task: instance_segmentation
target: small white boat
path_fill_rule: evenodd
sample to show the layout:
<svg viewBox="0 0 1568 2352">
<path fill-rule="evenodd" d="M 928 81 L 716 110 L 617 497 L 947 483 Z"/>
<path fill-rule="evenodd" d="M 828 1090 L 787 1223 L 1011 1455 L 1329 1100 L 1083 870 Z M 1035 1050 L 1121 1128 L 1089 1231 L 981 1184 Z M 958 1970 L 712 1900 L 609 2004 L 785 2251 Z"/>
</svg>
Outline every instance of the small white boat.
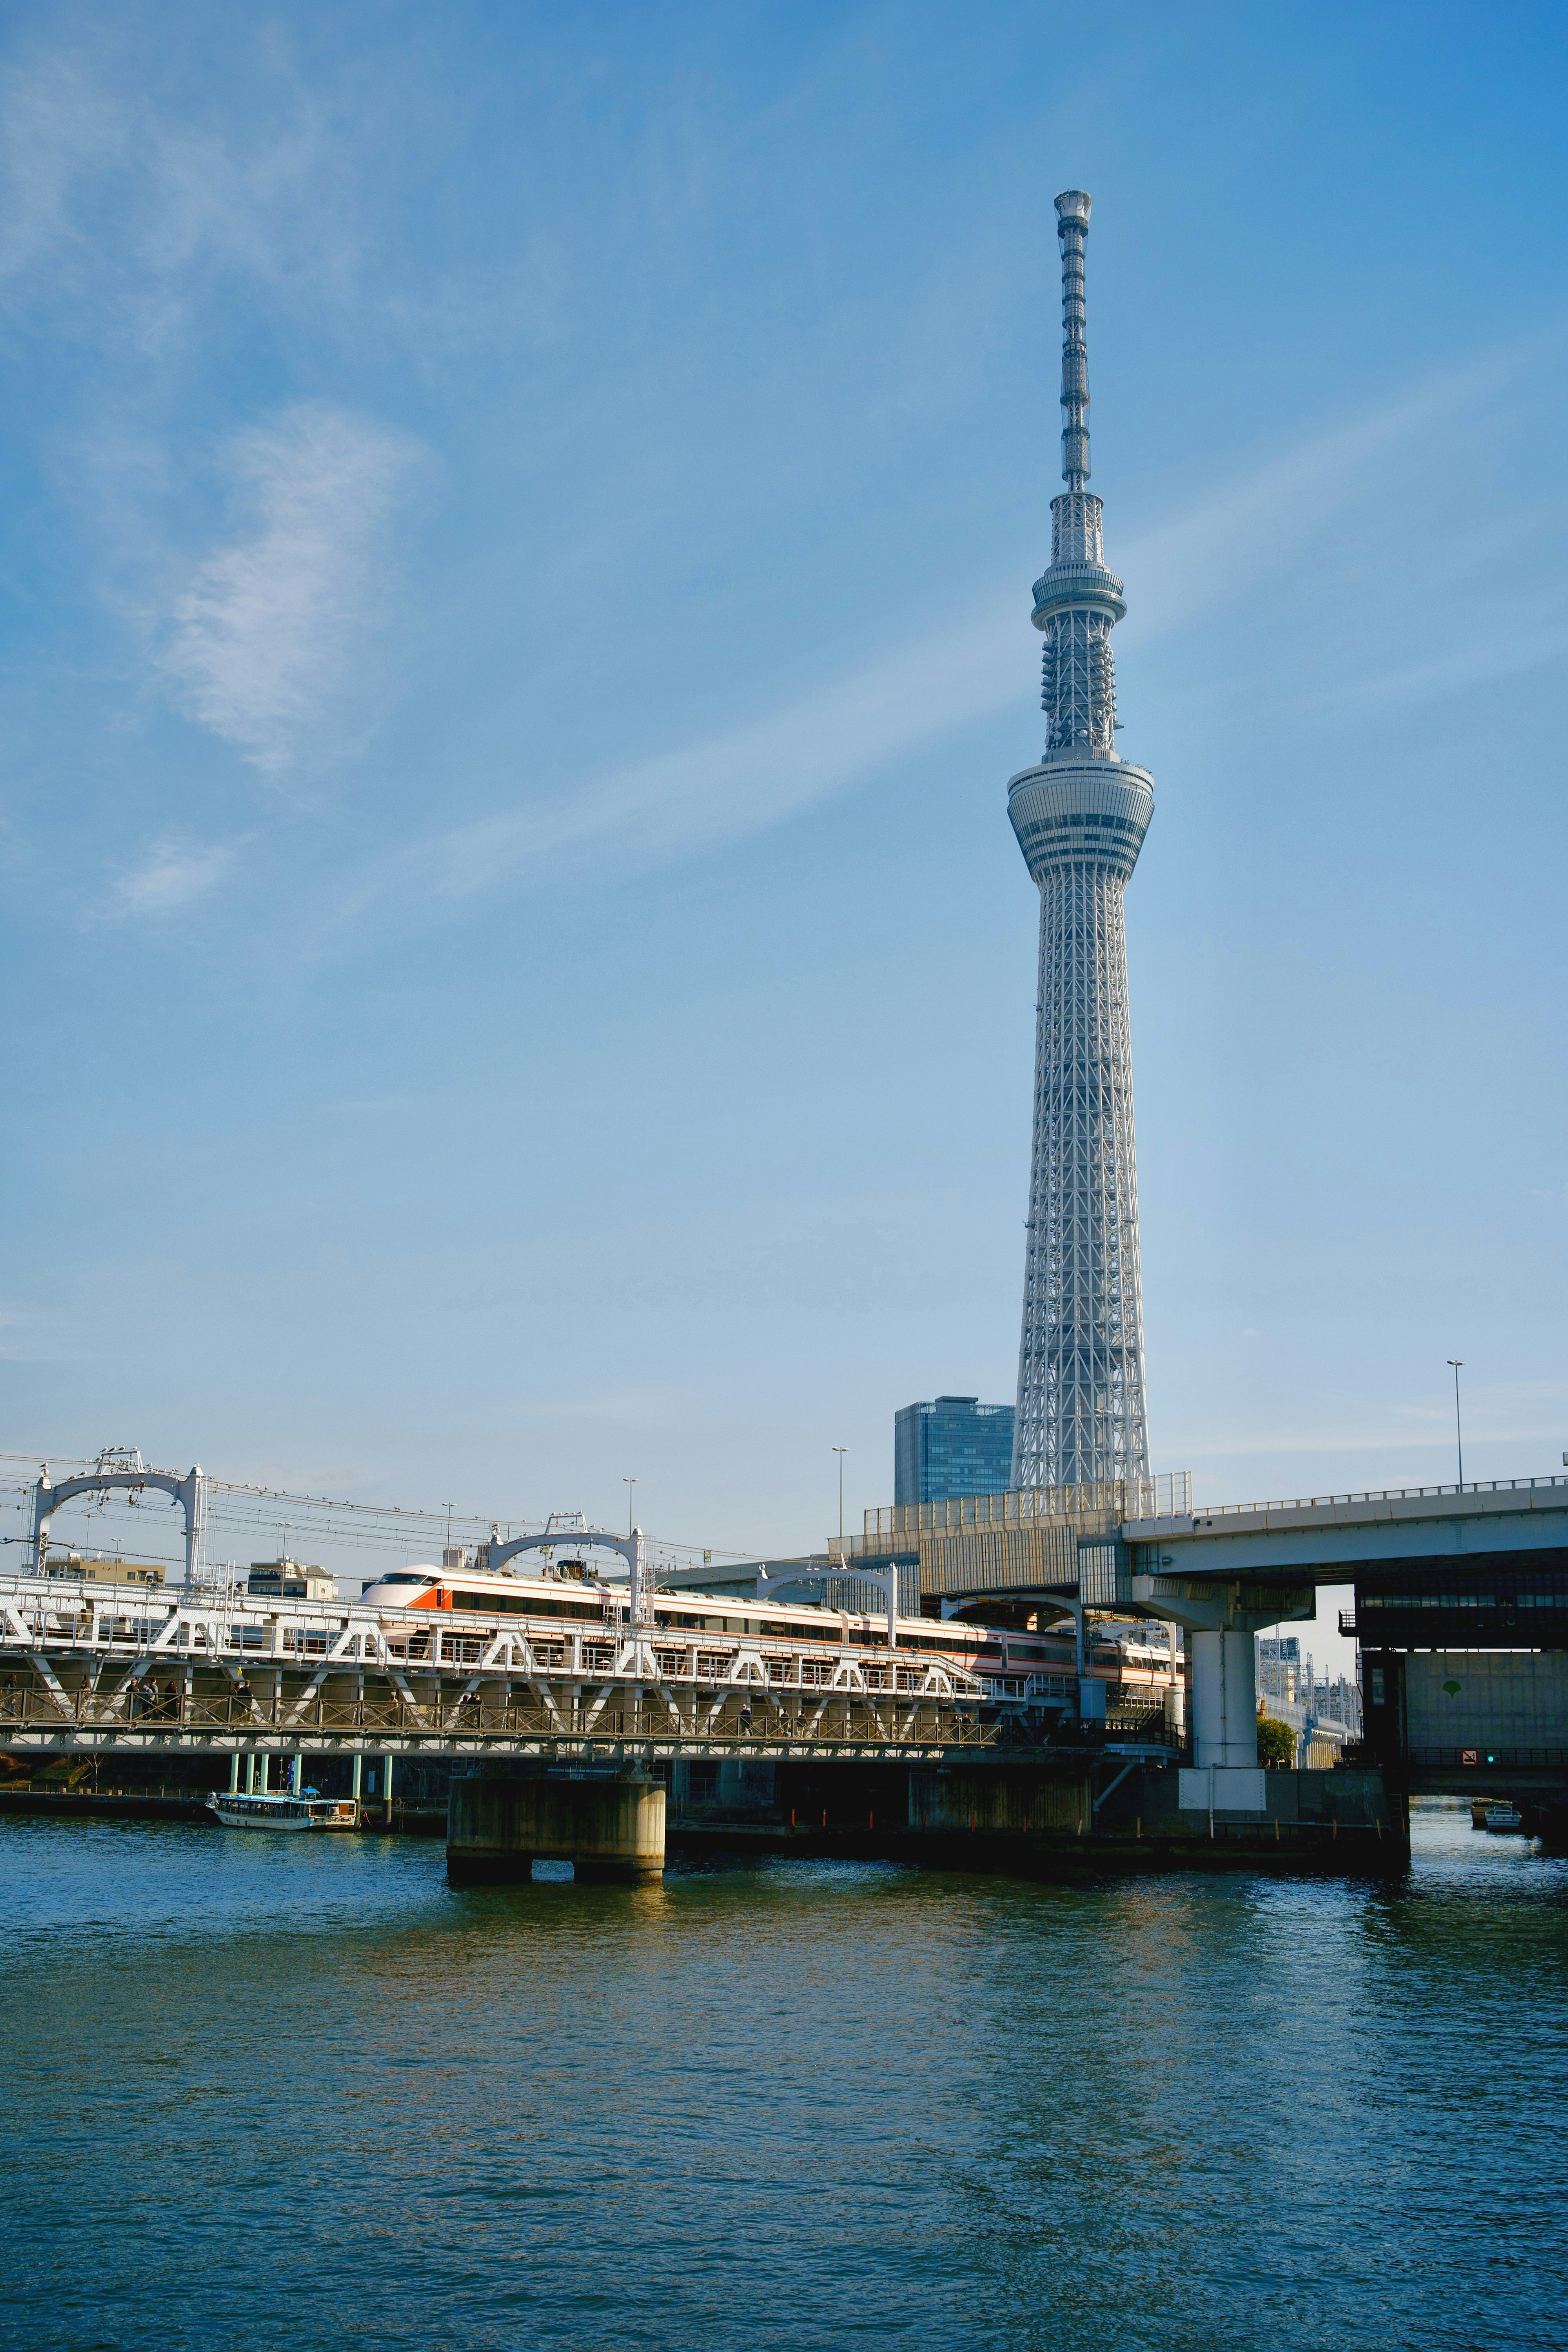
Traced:
<svg viewBox="0 0 1568 2352">
<path fill-rule="evenodd" d="M 1484 1827 L 1492 1832 L 1519 1832 L 1522 1827 L 1522 1817 L 1512 1802 L 1506 1801 L 1492 1801 L 1488 1807 Z"/>
<path fill-rule="evenodd" d="M 287 1792 L 258 1794 L 219 1792 L 208 1797 L 208 1808 L 225 1827 L 300 1832 L 352 1830 L 357 1826 L 357 1805 L 353 1799 L 329 1799 L 293 1795 Z"/>
</svg>

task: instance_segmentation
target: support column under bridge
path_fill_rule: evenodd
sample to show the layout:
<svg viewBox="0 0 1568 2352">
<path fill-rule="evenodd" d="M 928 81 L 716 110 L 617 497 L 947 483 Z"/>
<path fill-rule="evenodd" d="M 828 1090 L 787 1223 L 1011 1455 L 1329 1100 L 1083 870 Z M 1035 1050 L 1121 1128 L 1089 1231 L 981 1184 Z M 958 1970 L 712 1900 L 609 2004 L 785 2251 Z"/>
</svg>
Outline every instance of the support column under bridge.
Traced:
<svg viewBox="0 0 1568 2352">
<path fill-rule="evenodd" d="M 453 1778 L 449 1797 L 447 1853 L 448 1874 L 455 1883 L 512 1883 L 529 1878 L 534 1860 L 568 1861 L 578 1881 L 635 1885 L 662 1877 L 665 1858 L 667 1796 L 663 1781 L 635 1772 L 575 1777 L 552 1776 L 546 1769 L 494 1764 Z"/>
</svg>

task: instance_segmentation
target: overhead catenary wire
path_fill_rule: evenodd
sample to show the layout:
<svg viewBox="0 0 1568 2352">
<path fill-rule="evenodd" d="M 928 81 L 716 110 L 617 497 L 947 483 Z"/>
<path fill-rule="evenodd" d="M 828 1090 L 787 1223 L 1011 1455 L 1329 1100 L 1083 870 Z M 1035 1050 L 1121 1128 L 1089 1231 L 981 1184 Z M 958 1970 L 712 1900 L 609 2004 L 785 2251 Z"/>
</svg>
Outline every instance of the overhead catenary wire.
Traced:
<svg viewBox="0 0 1568 2352">
<path fill-rule="evenodd" d="M 289 1538 L 346 1549 L 407 1553 L 417 1545 L 438 1554 L 449 1540 L 462 1545 L 484 1542 L 496 1527 L 503 1537 L 546 1533 L 552 1522 L 527 1516 L 432 1510 L 302 1493 L 206 1475 L 207 1526 L 237 1535 L 266 1532 L 276 1541 L 286 1526 Z M 759 1558 L 755 1549 L 723 1547 L 648 1533 L 649 1551 L 665 1561 L 717 1566 Z M 60 1511 L 98 1514 L 110 1508 L 153 1509 L 166 1498 L 155 1492 L 146 1497 L 121 1489 L 95 1496 L 90 1492 L 75 1496 Z M 35 1453 L 0 1452 L 0 1462 L 92 1471 L 98 1457 L 84 1459 L 42 1449 Z M 21 1498 L 11 1507 L 26 1513 L 35 1480 L 0 1477 L 0 1492 L 8 1489 Z M 183 1563 L 184 1556 L 142 1545 L 139 1537 L 137 1548 L 150 1562 Z M 555 1529 L 563 1547 L 585 1530 Z"/>
</svg>

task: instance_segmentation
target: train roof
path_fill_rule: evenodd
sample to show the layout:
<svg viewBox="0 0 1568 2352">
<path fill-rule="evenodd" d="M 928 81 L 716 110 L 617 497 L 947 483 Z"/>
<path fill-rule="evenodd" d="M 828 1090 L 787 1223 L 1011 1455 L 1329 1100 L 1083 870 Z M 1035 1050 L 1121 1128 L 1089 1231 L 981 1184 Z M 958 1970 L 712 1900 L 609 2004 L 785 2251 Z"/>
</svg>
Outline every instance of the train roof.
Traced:
<svg viewBox="0 0 1568 2352">
<path fill-rule="evenodd" d="M 361 1598 L 367 1601 L 388 1587 L 443 1588 L 454 1592 L 511 1597 L 521 1591 L 555 1600 L 571 1593 L 614 1601 L 627 1597 L 625 1580 L 609 1583 L 590 1575 L 581 1579 L 429 1565 L 387 1571 L 363 1586 Z M 774 1620 L 786 1616 L 805 1625 L 885 1621 L 883 1609 L 846 1611 L 806 1601 L 707 1592 L 685 1587 L 674 1590 L 654 1587 L 648 1597 L 655 1607 L 676 1611 L 695 1603 L 726 1614 L 744 1612 Z M 898 1624 L 930 1632 L 941 1630 L 959 1643 L 994 1641 L 994 1630 L 955 1621 L 934 1621 L 899 1613 Z"/>
</svg>

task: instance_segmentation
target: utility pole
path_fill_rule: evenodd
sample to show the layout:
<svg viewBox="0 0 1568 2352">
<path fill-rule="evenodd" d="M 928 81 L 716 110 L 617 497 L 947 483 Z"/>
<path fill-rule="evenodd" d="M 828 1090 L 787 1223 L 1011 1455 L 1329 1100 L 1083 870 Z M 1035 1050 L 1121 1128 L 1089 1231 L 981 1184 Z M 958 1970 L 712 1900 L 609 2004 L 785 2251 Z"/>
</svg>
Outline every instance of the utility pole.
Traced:
<svg viewBox="0 0 1568 2352">
<path fill-rule="evenodd" d="M 623 1480 L 628 1486 L 628 1538 L 635 1532 L 635 1486 L 637 1482 L 637 1478 L 624 1475 Z"/>
<path fill-rule="evenodd" d="M 1464 1484 L 1459 1373 L 1465 1360 L 1447 1360 L 1455 1373 L 1456 1431 L 1458 1470 L 1458 1486 L 1462 1493 Z"/>
<path fill-rule="evenodd" d="M 845 1529 L 844 1525 L 844 1458 L 847 1448 L 836 1444 L 832 1449 L 837 1457 L 838 1477 L 838 1529 L 840 1547 L 840 1559 L 842 1563 Z"/>
</svg>

